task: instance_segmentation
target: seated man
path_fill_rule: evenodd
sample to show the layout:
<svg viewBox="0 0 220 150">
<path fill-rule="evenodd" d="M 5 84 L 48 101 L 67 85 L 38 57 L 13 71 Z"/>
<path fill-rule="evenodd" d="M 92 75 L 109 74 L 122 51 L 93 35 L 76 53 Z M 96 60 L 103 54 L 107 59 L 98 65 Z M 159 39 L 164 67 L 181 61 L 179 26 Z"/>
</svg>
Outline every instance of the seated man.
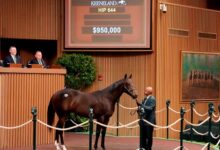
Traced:
<svg viewBox="0 0 220 150">
<path fill-rule="evenodd" d="M 8 66 L 8 65 L 13 63 L 14 64 L 21 64 L 21 57 L 17 55 L 17 51 L 16 47 L 12 46 L 9 48 L 9 51 L 10 55 L 6 56 L 4 60 L 3 61 L 3 66 Z"/>
<path fill-rule="evenodd" d="M 28 62 L 28 65 L 35 64 L 39 64 L 43 66 L 43 68 L 46 68 L 47 66 L 45 62 L 42 57 L 42 52 L 38 50 L 37 50 L 35 54 L 35 58 L 34 58 Z"/>
</svg>

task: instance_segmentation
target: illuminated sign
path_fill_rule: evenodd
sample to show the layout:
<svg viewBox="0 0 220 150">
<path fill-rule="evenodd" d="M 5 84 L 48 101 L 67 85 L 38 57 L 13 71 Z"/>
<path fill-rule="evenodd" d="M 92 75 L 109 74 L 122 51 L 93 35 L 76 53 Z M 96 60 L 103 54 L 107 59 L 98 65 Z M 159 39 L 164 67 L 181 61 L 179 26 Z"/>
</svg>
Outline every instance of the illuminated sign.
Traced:
<svg viewBox="0 0 220 150">
<path fill-rule="evenodd" d="M 65 49 L 72 48 L 94 48 L 103 49 L 107 48 L 114 49 L 136 49 L 151 50 L 151 0 L 91 0 L 65 0 Z"/>
</svg>

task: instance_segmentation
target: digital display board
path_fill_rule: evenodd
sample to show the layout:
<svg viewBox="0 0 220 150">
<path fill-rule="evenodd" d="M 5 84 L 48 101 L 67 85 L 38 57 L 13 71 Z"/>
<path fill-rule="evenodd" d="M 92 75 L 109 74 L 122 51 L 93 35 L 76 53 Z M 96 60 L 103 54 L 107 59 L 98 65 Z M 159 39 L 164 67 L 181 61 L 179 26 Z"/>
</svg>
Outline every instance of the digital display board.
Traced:
<svg viewBox="0 0 220 150">
<path fill-rule="evenodd" d="M 135 49 L 151 50 L 151 0 L 65 0 L 65 48 L 96 48 L 103 49 L 107 48 L 118 49 Z"/>
</svg>

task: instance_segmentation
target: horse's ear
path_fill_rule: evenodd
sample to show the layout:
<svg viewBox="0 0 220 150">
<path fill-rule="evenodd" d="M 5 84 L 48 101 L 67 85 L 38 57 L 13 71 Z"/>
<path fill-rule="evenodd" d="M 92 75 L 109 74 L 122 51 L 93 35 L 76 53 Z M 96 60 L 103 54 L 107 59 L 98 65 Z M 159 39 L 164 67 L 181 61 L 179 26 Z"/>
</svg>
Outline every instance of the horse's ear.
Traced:
<svg viewBox="0 0 220 150">
<path fill-rule="evenodd" d="M 130 74 L 129 78 L 132 78 L 132 74 Z"/>
<path fill-rule="evenodd" d="M 127 74 L 125 74 L 124 79 L 128 78 L 127 77 Z"/>
</svg>

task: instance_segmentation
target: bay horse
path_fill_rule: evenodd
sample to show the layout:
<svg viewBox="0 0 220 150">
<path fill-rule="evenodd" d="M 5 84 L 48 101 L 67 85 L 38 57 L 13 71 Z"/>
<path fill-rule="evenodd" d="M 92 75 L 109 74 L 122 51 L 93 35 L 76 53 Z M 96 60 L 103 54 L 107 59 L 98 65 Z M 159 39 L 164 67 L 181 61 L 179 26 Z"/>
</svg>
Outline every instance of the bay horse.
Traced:
<svg viewBox="0 0 220 150">
<path fill-rule="evenodd" d="M 48 106 L 47 115 L 47 121 L 49 125 L 53 125 L 55 114 L 56 113 L 58 117 L 58 121 L 55 127 L 63 128 L 67 116 L 71 111 L 78 115 L 89 118 L 89 108 L 93 108 L 93 113 L 94 119 L 103 124 L 107 125 L 111 116 L 113 115 L 116 103 L 119 99 L 122 94 L 126 93 L 134 99 L 138 98 L 137 97 L 137 92 L 133 85 L 132 80 L 131 80 L 132 76 L 131 74 L 128 78 L 126 73 L 124 78 L 120 80 L 101 90 L 96 91 L 91 93 L 86 93 L 76 90 L 68 88 L 63 89 L 57 92 L 52 96 Z M 105 141 L 106 127 L 97 124 L 96 129 L 96 137 L 95 141 L 94 148 L 97 149 L 98 140 L 101 132 L 102 134 L 101 145 L 102 149 L 105 149 Z M 64 143 L 63 135 L 63 131 L 56 130 L 55 137 L 55 145 L 58 150 L 60 150 L 59 143 L 59 136 L 61 141 L 61 147 L 66 150 Z"/>
</svg>

